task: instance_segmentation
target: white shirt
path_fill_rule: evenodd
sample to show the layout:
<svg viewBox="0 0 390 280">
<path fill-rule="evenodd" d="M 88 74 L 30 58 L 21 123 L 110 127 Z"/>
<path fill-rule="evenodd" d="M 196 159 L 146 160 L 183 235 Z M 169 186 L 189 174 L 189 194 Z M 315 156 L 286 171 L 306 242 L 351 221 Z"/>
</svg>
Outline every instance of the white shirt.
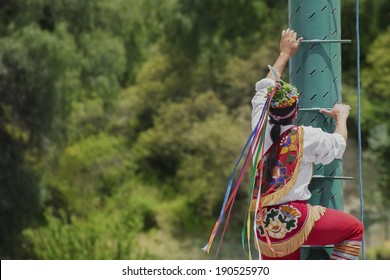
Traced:
<svg viewBox="0 0 390 280">
<path fill-rule="evenodd" d="M 313 174 L 312 164 L 329 164 L 334 160 L 342 157 L 346 147 L 346 142 L 342 135 L 335 133 L 332 134 L 324 132 L 322 129 L 309 126 L 303 126 L 304 132 L 304 148 L 302 160 L 297 179 L 291 191 L 280 201 L 277 204 L 285 203 L 290 201 L 301 200 L 306 200 L 310 198 L 311 194 L 308 188 L 310 182 Z M 275 81 L 271 79 L 266 78 L 257 82 L 255 87 L 256 93 L 252 100 L 252 130 L 256 127 L 262 112 L 266 100 L 267 88 L 275 85 Z M 272 127 L 272 124 L 268 123 L 266 129 L 266 134 L 264 151 L 268 150 L 272 143 L 270 136 L 270 131 Z M 286 126 L 281 126 L 281 134 L 292 126 L 291 124 Z"/>
</svg>

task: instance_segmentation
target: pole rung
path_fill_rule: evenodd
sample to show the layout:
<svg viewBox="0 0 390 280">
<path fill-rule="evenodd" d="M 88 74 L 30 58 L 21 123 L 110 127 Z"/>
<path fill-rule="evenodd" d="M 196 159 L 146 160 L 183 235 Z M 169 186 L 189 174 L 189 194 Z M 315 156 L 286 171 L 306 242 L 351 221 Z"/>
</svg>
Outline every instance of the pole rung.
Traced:
<svg viewBox="0 0 390 280">
<path fill-rule="evenodd" d="M 312 178 L 315 179 L 326 179 L 343 180 L 351 180 L 355 179 L 353 177 L 339 176 L 329 176 L 317 175 L 313 175 Z"/>
<path fill-rule="evenodd" d="M 316 44 L 317 43 L 322 43 L 320 44 L 325 43 L 349 43 L 353 42 L 349 39 L 337 40 L 324 40 L 316 39 L 312 39 L 310 40 L 302 40 L 302 43 L 312 43 Z"/>
<path fill-rule="evenodd" d="M 319 108 L 315 107 L 313 108 L 300 108 L 297 110 L 302 111 L 319 111 L 321 109 L 331 110 L 333 108 Z"/>
<path fill-rule="evenodd" d="M 300 247 L 307 248 L 332 248 L 335 246 L 333 245 L 303 245 Z"/>
</svg>

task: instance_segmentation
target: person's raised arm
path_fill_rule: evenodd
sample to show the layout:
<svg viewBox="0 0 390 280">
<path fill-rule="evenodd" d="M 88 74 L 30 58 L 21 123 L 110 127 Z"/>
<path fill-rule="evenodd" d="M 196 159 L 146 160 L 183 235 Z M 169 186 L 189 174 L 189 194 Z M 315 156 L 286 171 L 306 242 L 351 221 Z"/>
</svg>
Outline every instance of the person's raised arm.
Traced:
<svg viewBox="0 0 390 280">
<path fill-rule="evenodd" d="M 280 76 L 289 60 L 295 53 L 299 47 L 303 37 L 296 39 L 297 35 L 293 30 L 288 29 L 282 31 L 280 42 L 280 53 L 278 57 L 273 66 L 276 69 L 278 78 L 276 80 L 280 80 Z M 271 80 L 275 81 L 274 75 L 270 72 L 267 76 L 268 79 L 263 79 L 257 82 L 255 86 L 256 93 L 252 100 L 252 129 L 255 128 L 262 113 L 267 96 L 267 88 L 275 85 Z"/>
<path fill-rule="evenodd" d="M 280 42 L 280 53 L 278 57 L 273 66 L 276 70 L 277 70 L 278 74 L 277 80 L 279 80 L 282 73 L 290 58 L 295 54 L 299 47 L 301 43 L 303 38 L 301 36 L 298 40 L 297 38 L 297 34 L 294 30 L 288 29 L 282 31 Z M 274 76 L 271 71 L 270 71 L 266 77 L 275 80 Z"/>
</svg>

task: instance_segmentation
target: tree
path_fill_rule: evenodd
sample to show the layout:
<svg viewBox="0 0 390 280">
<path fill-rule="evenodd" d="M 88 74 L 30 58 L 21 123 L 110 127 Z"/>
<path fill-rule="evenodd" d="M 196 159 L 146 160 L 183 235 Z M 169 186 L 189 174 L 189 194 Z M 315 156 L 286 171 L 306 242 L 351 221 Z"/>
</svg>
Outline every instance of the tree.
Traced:
<svg viewBox="0 0 390 280">
<path fill-rule="evenodd" d="M 24 227 L 35 224 L 41 206 L 38 187 L 38 177 L 31 165 L 38 162 L 41 149 L 45 146 L 48 137 L 60 137 L 65 128 L 62 121 L 69 111 L 69 103 L 75 89 L 79 86 L 77 78 L 81 70 L 75 62 L 78 58 L 73 39 L 66 31 L 65 26 L 59 26 L 54 33 L 40 30 L 37 26 L 31 25 L 20 30 L 7 37 L 0 39 L 1 52 L 0 57 L 0 104 L 1 108 L 0 115 L 1 124 L 0 131 L 0 145 L 4 154 L 1 158 L 0 162 L 2 178 L 0 186 L 1 200 L 1 219 L 6 226 L 2 227 L 0 248 L 2 256 L 18 256 L 20 248 L 15 244 L 21 244 L 19 233 Z M 53 127 L 58 129 L 53 133 Z"/>
<path fill-rule="evenodd" d="M 390 147 L 389 140 L 390 122 L 390 114 L 388 109 L 390 105 L 390 91 L 389 87 L 390 79 L 390 59 L 388 55 L 390 48 L 390 29 L 385 33 L 381 34 L 374 42 L 367 56 L 367 61 L 369 65 L 363 72 L 363 84 L 364 94 L 369 97 L 372 106 L 372 110 L 370 116 L 369 130 L 370 134 L 369 138 L 370 148 L 377 156 L 378 166 L 380 170 L 380 175 L 379 185 L 384 199 L 383 203 L 387 206 L 390 202 L 390 183 L 388 159 L 390 158 Z"/>
</svg>

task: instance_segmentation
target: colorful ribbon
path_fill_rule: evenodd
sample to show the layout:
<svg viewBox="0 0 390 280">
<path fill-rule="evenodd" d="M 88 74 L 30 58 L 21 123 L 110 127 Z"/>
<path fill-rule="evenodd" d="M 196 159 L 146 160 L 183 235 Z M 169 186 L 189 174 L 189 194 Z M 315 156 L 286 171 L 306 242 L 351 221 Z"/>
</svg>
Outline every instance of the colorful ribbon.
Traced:
<svg viewBox="0 0 390 280">
<path fill-rule="evenodd" d="M 208 242 L 202 249 L 205 252 L 209 253 L 213 242 L 223 222 L 226 212 L 227 216 L 219 244 L 216 253 L 216 257 L 218 254 L 225 234 L 236 195 L 240 186 L 244 175 L 251 162 L 252 162 L 252 170 L 249 196 L 248 208 L 244 222 L 243 233 L 246 223 L 248 234 L 248 251 L 249 257 L 251 260 L 249 222 L 250 218 L 249 211 L 249 207 L 255 182 L 256 168 L 259 162 L 263 160 L 263 156 L 264 140 L 270 105 L 273 96 L 279 88 L 276 82 L 276 87 L 268 94 L 262 113 L 256 126 L 249 136 L 243 149 L 235 165 L 228 184 L 219 217 L 214 226 Z M 243 166 L 240 171 L 239 175 L 232 191 L 231 191 L 237 168 L 245 153 L 247 153 Z M 244 237 L 244 233 L 242 243 L 245 252 Z M 252 161 L 255 154 L 255 162 Z"/>
</svg>

